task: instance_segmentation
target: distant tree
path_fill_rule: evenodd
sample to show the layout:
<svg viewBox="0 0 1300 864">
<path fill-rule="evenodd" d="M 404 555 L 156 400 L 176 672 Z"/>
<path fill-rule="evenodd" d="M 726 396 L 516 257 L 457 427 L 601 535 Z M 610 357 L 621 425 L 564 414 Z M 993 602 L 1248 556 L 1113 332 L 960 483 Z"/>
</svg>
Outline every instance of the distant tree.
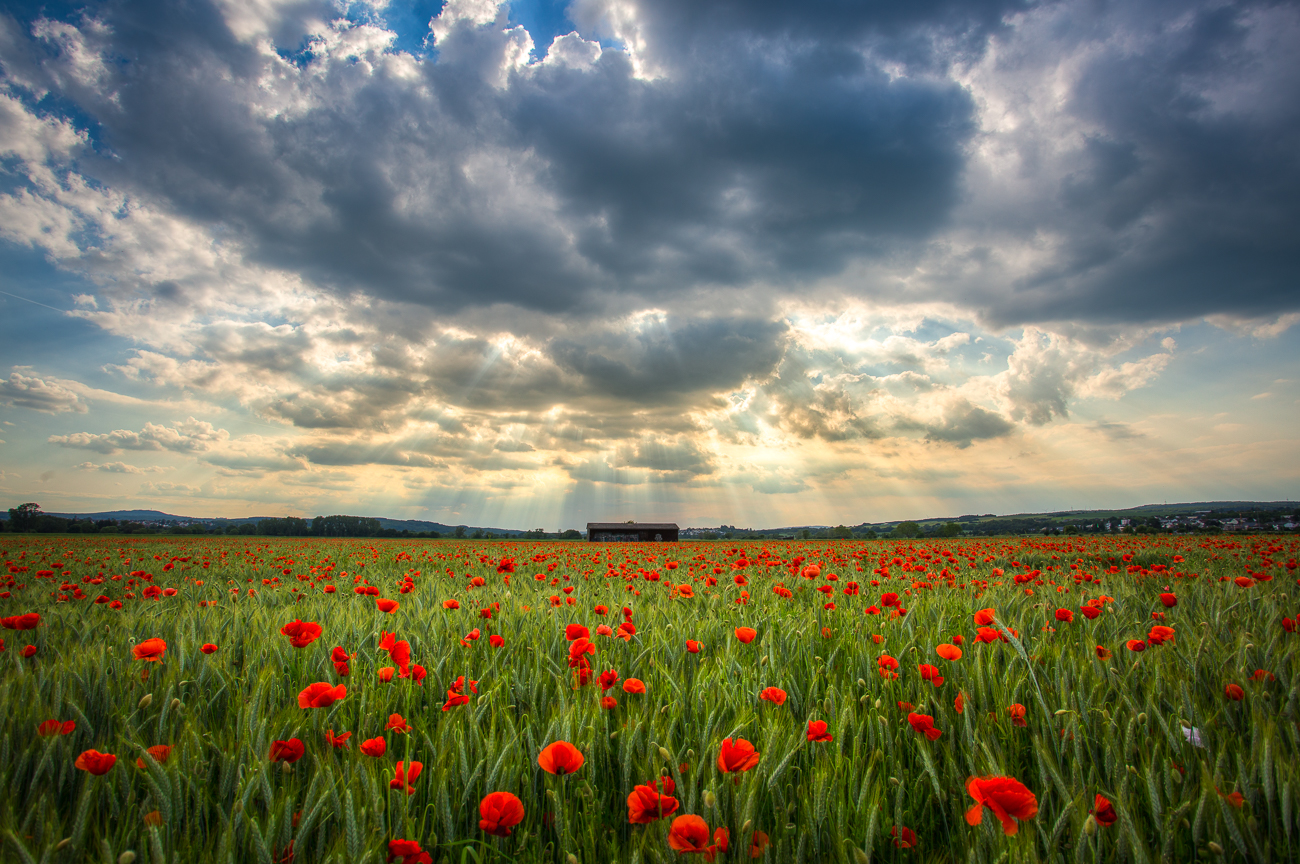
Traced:
<svg viewBox="0 0 1300 864">
<path fill-rule="evenodd" d="M 889 536 L 901 538 L 915 538 L 920 536 L 922 532 L 920 526 L 915 521 L 905 521 L 896 526 Z"/>
<path fill-rule="evenodd" d="M 963 530 L 961 524 L 957 522 L 947 522 L 935 532 L 938 537 L 956 537 L 961 535 Z"/>
<path fill-rule="evenodd" d="M 462 525 L 455 528 L 454 533 L 454 537 L 459 539 L 463 539 L 466 535 L 466 526 Z"/>
<path fill-rule="evenodd" d="M 560 539 L 569 540 L 579 540 L 583 538 L 584 534 L 576 529 L 566 529 L 561 535 Z"/>
<path fill-rule="evenodd" d="M 37 518 L 42 515 L 39 503 L 25 503 L 8 510 L 10 529 L 16 532 L 22 532 L 34 530 Z"/>
<path fill-rule="evenodd" d="M 810 529 L 804 529 L 800 530 L 799 534 L 799 538 L 805 540 L 810 539 L 811 535 Z"/>
<path fill-rule="evenodd" d="M 868 529 L 863 536 L 864 539 L 870 540 L 874 540 L 878 539 L 878 533 L 873 529 Z"/>
<path fill-rule="evenodd" d="M 471 536 L 471 539 L 483 539 L 484 535 L 483 529 L 476 528 Z"/>
<path fill-rule="evenodd" d="M 843 525 L 839 525 L 829 531 L 828 534 L 830 539 L 852 539 L 852 530 Z"/>
</svg>

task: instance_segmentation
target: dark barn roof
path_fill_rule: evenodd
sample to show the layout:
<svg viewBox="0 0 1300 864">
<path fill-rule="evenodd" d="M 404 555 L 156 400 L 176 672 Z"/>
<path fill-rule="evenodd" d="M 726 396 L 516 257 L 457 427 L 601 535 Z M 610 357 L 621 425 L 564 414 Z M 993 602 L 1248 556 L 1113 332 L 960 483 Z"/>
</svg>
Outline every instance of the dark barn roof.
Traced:
<svg viewBox="0 0 1300 864">
<path fill-rule="evenodd" d="M 590 522 L 586 524 L 588 530 L 616 531 L 621 530 L 678 530 L 678 525 L 674 523 L 606 523 Z"/>
</svg>

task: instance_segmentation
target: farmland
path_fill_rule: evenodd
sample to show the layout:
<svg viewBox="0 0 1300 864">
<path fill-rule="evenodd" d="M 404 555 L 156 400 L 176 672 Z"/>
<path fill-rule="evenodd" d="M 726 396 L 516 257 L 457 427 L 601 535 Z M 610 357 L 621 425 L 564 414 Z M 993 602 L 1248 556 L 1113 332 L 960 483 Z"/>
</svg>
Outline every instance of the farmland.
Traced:
<svg viewBox="0 0 1300 864">
<path fill-rule="evenodd" d="M 909 542 L 609 544 L 3 536 L 0 777 L 0 860 L 25 862 L 736 861 L 1275 861 L 1300 859 L 1300 672 L 1295 538 L 1125 537 Z"/>
</svg>

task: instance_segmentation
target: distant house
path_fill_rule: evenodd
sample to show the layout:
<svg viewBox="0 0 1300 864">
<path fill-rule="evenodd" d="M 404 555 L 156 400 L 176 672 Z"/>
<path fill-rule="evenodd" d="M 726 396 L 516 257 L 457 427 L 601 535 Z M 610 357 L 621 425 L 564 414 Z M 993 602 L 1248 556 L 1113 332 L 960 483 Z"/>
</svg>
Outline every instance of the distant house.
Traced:
<svg viewBox="0 0 1300 864">
<path fill-rule="evenodd" d="M 679 529 L 676 523 L 643 523 L 628 522 L 624 523 L 587 523 L 587 542 L 677 542 L 679 538 Z"/>
</svg>

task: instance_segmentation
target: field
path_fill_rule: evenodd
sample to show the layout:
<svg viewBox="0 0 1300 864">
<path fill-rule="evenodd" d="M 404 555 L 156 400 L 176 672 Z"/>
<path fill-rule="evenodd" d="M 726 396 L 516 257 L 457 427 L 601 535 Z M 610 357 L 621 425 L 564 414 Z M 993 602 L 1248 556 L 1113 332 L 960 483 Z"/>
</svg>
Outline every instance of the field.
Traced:
<svg viewBox="0 0 1300 864">
<path fill-rule="evenodd" d="M 629 545 L 428 541 L 200 539 L 0 535 L 7 572 L 0 594 L 0 699 L 4 712 L 0 757 L 0 860 L 8 862 L 433 862 L 960 861 L 1300 861 L 1296 538 L 1254 537 Z"/>
</svg>

